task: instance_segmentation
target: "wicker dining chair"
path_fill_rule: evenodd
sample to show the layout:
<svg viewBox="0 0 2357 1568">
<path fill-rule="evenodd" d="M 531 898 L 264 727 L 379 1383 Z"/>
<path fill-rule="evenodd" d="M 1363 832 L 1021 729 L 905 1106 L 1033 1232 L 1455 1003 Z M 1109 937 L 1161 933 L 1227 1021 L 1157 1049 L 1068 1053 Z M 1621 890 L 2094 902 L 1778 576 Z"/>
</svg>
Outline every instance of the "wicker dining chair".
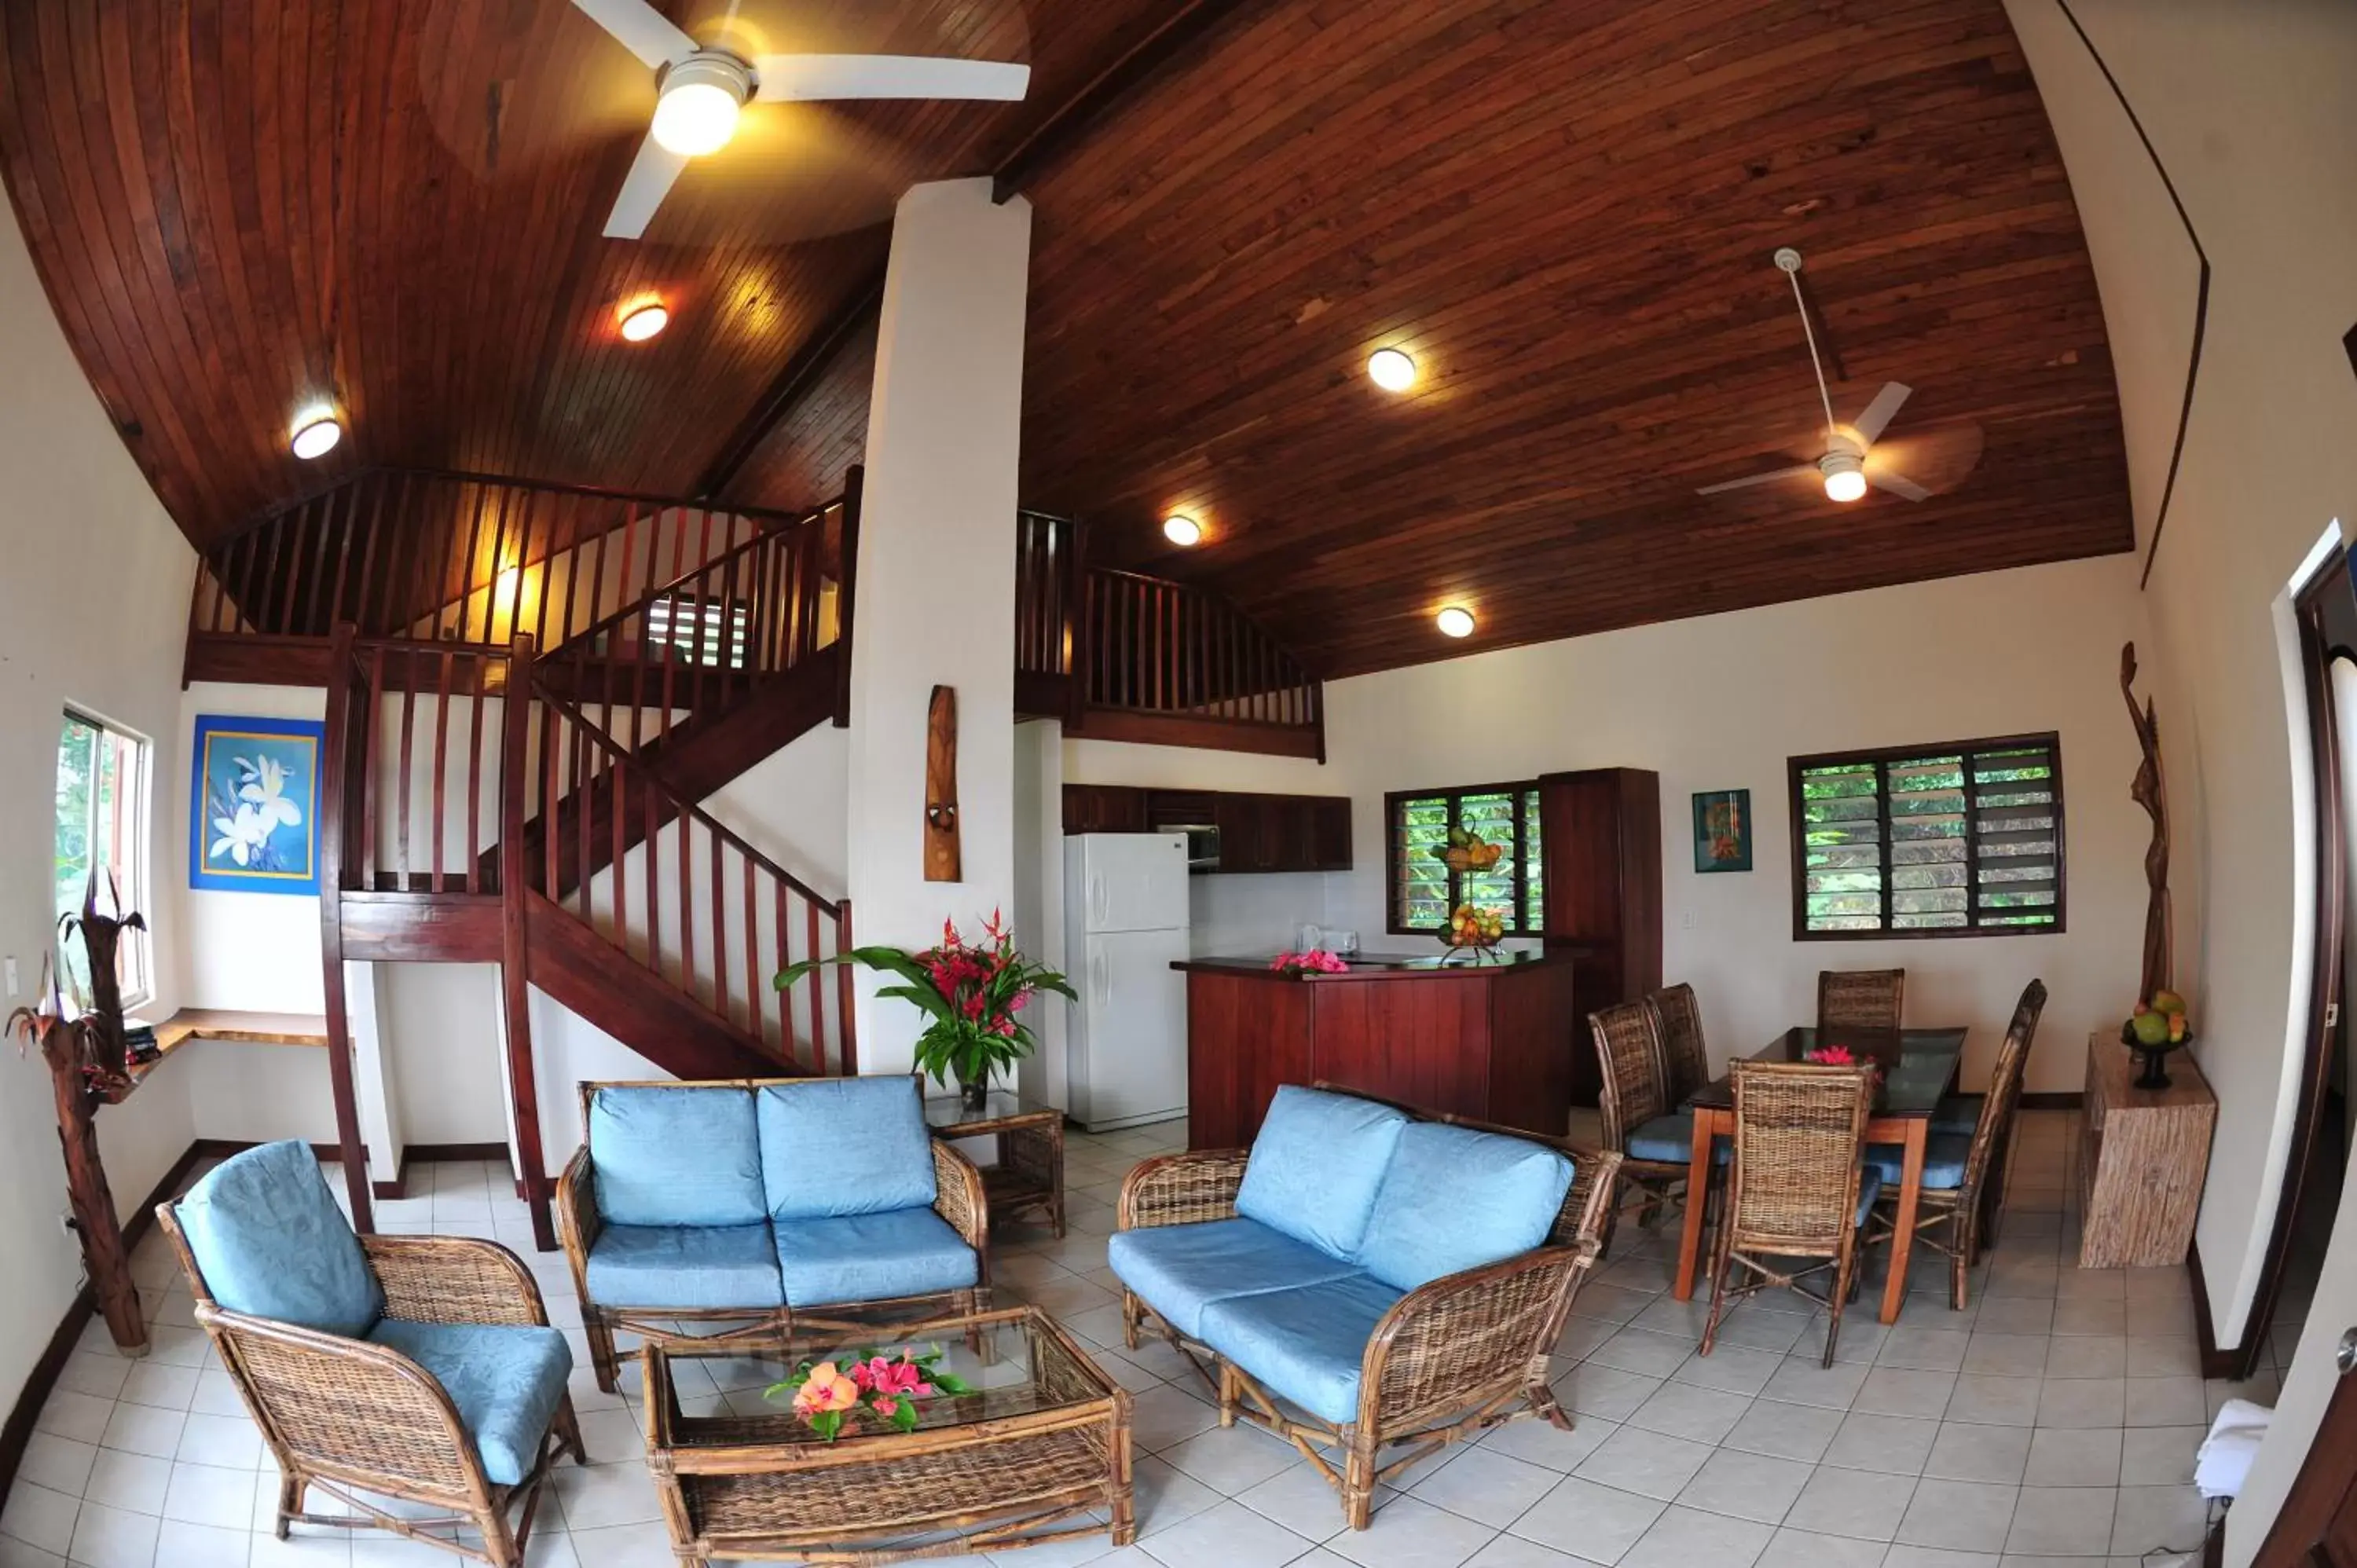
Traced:
<svg viewBox="0 0 2357 1568">
<path fill-rule="evenodd" d="M 1818 1029 L 1850 1028 L 1899 1029 L 1901 1026 L 1905 969 L 1867 971 L 1821 971 L 1818 977 L 1817 1024 Z"/>
<path fill-rule="evenodd" d="M 1691 1113 L 1674 1111 L 1663 1083 L 1663 1056 L 1652 1011 L 1642 1001 L 1620 1004 L 1589 1015 L 1600 1070 L 1599 1114 L 1602 1145 L 1624 1155 L 1619 1176 L 1620 1186 L 1607 1212 L 1604 1237 L 1607 1249 L 1631 1187 L 1640 1193 L 1639 1224 L 1649 1227 L 1677 1200 L 1688 1175 L 1692 1133 Z"/>
<path fill-rule="evenodd" d="M 1933 1130 L 1927 1147 L 1913 1240 L 1949 1259 L 1951 1307 L 1961 1312 L 1968 1304 L 1969 1270 L 1983 1246 L 1992 1240 L 2002 1208 L 2006 1168 L 2029 1054 L 2048 993 L 2040 981 L 2033 980 L 2023 993 L 1998 1052 L 1989 1090 L 1981 1101 L 1977 1125 L 1969 1136 Z M 1904 1151 L 1879 1144 L 1867 1152 L 1868 1165 L 1884 1178 L 1883 1212 L 1877 1213 L 1870 1240 L 1881 1241 L 1894 1233 L 1897 1176 Z"/>
<path fill-rule="evenodd" d="M 543 1298 L 530 1271 L 515 1254 L 494 1241 L 438 1236 L 358 1236 L 367 1271 L 382 1293 L 382 1316 L 365 1338 L 227 1309 L 215 1297 L 173 1201 L 154 1210 L 194 1294 L 194 1320 L 205 1332 L 281 1472 L 274 1534 L 285 1541 L 294 1522 L 347 1530 L 375 1528 L 493 1568 L 522 1568 L 539 1502 L 557 1459 L 588 1462 L 570 1395 L 564 1394 L 537 1437 L 471 1430 L 461 1403 L 499 1403 L 517 1391 L 500 1382 L 479 1332 L 448 1358 L 449 1386 L 411 1354 L 446 1326 L 490 1326 L 490 1335 L 548 1326 Z M 307 1489 L 316 1489 L 350 1511 L 332 1515 L 303 1511 Z M 452 1538 L 455 1528 L 476 1531 L 479 1547 Z M 490 1478 L 502 1464 L 516 1469 L 509 1483 Z M 513 1437 L 522 1452 L 490 1446 Z M 396 1515 L 380 1503 L 412 1504 Z"/>
<path fill-rule="evenodd" d="M 1862 1262 L 1860 1238 L 1882 1185 L 1880 1176 L 1865 1160 L 1865 1133 L 1873 1099 L 1873 1079 L 1867 1068 L 1745 1061 L 1732 1064 L 1734 1165 L 1712 1258 L 1712 1297 L 1700 1350 L 1708 1356 L 1727 1308 L 1768 1287 L 1789 1288 L 1825 1307 L 1829 1315 L 1822 1365 L 1833 1366 L 1842 1316 Z M 1819 1295 L 1803 1282 L 1829 1273 L 1824 1294 Z"/>
<path fill-rule="evenodd" d="M 1656 1036 L 1663 1054 L 1665 1097 L 1670 1107 L 1679 1106 L 1711 1080 L 1698 1003 L 1691 983 L 1681 983 L 1649 993 L 1644 1002 L 1653 1015 Z"/>
</svg>

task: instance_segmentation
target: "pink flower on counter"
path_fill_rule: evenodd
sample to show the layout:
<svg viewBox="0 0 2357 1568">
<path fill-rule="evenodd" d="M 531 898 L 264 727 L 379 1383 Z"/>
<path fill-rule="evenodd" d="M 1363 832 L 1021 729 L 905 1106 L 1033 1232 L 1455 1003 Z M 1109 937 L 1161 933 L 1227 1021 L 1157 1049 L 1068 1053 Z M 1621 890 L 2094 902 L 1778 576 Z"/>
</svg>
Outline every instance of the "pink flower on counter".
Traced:
<svg viewBox="0 0 2357 1568">
<path fill-rule="evenodd" d="M 1344 961 L 1329 950 L 1314 949 L 1300 952 L 1287 951 L 1280 953 L 1270 964 L 1271 971 L 1297 974 L 1308 972 L 1332 973 L 1347 972 L 1348 966 Z"/>
</svg>

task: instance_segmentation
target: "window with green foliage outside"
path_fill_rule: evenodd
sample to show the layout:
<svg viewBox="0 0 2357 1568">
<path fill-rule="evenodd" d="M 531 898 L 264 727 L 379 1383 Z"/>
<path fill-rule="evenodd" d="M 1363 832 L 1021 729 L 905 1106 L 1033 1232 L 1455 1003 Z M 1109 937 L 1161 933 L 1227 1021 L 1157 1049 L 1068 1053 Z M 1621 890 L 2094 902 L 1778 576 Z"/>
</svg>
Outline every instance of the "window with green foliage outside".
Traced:
<svg viewBox="0 0 2357 1568">
<path fill-rule="evenodd" d="M 2064 929 L 2062 787 L 2058 736 L 2044 735 L 1790 759 L 1794 852 L 1794 935 L 1805 939 L 2053 932 Z"/>
<path fill-rule="evenodd" d="M 99 875 L 98 910 L 114 913 L 108 891 L 110 874 L 123 910 L 145 911 L 145 841 L 148 749 L 146 741 L 69 709 L 63 715 L 57 761 L 53 903 L 57 915 L 81 911 L 92 871 Z M 148 1000 L 150 983 L 148 935 L 143 930 L 125 930 L 117 950 L 117 982 L 126 1006 Z M 59 943 L 64 989 L 82 1005 L 91 1001 L 83 950 L 78 940 Z"/>
<path fill-rule="evenodd" d="M 1543 930 L 1544 916 L 1539 790 L 1534 783 L 1524 782 L 1467 789 L 1396 793 L 1388 797 L 1391 902 L 1389 929 L 1399 934 L 1437 934 L 1446 929 L 1451 911 L 1463 902 L 1502 911 L 1506 936 L 1536 936 Z M 1452 870 L 1440 854 L 1449 846 L 1451 828 L 1501 848 L 1496 863 L 1487 870 Z"/>
</svg>

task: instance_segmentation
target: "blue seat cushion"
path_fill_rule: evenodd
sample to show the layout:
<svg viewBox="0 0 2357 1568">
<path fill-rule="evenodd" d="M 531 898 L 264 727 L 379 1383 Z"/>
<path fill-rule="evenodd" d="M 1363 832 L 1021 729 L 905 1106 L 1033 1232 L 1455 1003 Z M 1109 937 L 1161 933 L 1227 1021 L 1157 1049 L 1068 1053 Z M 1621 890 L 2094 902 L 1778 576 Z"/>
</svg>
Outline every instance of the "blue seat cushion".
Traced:
<svg viewBox="0 0 2357 1568">
<path fill-rule="evenodd" d="M 1692 1157 L 1693 1111 L 1683 1110 L 1652 1118 L 1626 1135 L 1623 1151 L 1631 1158 L 1652 1162 L 1685 1165 Z M 1723 1136 L 1715 1140 L 1714 1161 L 1721 1165 L 1730 1163 L 1732 1156 L 1732 1140 Z"/>
<path fill-rule="evenodd" d="M 599 1216 L 610 1225 L 644 1227 L 698 1226 L 726 1227 L 759 1223 L 768 1217 L 763 1199 L 760 1151 L 751 1092 L 733 1087 L 606 1087 L 594 1092 L 589 1110 L 587 1132 Z"/>
<path fill-rule="evenodd" d="M 776 1309 L 785 1304 L 771 1230 L 767 1223 L 725 1227 L 605 1227 L 591 1250 L 585 1273 L 591 1300 L 608 1306 Z"/>
<path fill-rule="evenodd" d="M 1365 1348 L 1378 1322 L 1402 1294 L 1367 1273 L 1356 1272 L 1337 1279 L 1277 1291 L 1228 1297 L 1210 1304 L 1203 1315 L 1202 1340 L 1272 1391 L 1324 1420 L 1339 1423 L 1356 1421 Z"/>
<path fill-rule="evenodd" d="M 1947 1095 L 1942 1099 L 1932 1118 L 1931 1130 L 1934 1133 L 1955 1133 L 1969 1136 L 1976 1130 L 1985 1098 L 1982 1093 Z"/>
<path fill-rule="evenodd" d="M 883 1213 L 866 1213 L 774 1222 L 776 1254 L 788 1304 L 793 1307 L 896 1299 L 971 1288 L 979 1283 L 979 1265 L 974 1251 L 931 1208 L 909 1208 Z"/>
<path fill-rule="evenodd" d="M 780 1221 L 930 1208 L 938 1195 L 935 1168 L 917 1079 L 903 1074 L 812 1080 L 765 1087 L 758 1093 L 760 1157 L 768 1215 Z"/>
<path fill-rule="evenodd" d="M 1880 1172 L 1869 1162 L 1862 1165 L 1858 1198 L 1853 1223 L 1859 1228 L 1865 1226 L 1871 1210 L 1885 1188 Z"/>
<path fill-rule="evenodd" d="M 175 1211 L 207 1289 L 222 1308 L 350 1337 L 363 1337 L 382 1314 L 385 1298 L 360 1242 L 331 1196 L 308 1144 L 284 1140 L 239 1153 L 203 1176 L 178 1203 Z"/>
<path fill-rule="evenodd" d="M 1379 1187 L 1407 1118 L 1394 1109 L 1355 1097 L 1285 1085 L 1278 1088 L 1254 1144 L 1235 1204 L 1237 1214 L 1267 1225 L 1345 1262 L 1353 1261 L 1362 1241 Z"/>
<path fill-rule="evenodd" d="M 1340 1279 L 1360 1271 L 1254 1219 L 1236 1219 L 1117 1231 L 1108 1241 L 1109 1264 L 1121 1281 L 1181 1334 L 1200 1340 L 1204 1310 L 1212 1301 Z"/>
<path fill-rule="evenodd" d="M 1573 1179 L 1573 1164 L 1565 1155 L 1527 1140 L 1438 1123 L 1413 1122 L 1401 1130 L 1367 1225 L 1358 1261 L 1367 1272 L 1393 1290 L 1409 1291 L 1436 1279 L 1519 1255 L 1544 1244 Z"/>
<path fill-rule="evenodd" d="M 544 1434 L 565 1393 L 573 1358 L 561 1332 L 545 1326 L 467 1324 L 430 1324 L 384 1318 L 368 1335 L 369 1339 L 414 1359 L 443 1385 L 472 1441 L 487 1478 L 494 1484 L 512 1486 L 522 1482 L 535 1466 Z"/>
<path fill-rule="evenodd" d="M 1953 1190 L 1963 1186 L 1971 1135 L 1932 1131 L 1927 1140 L 1921 1186 L 1932 1190 Z M 1904 1147 L 1895 1144 L 1872 1144 L 1866 1151 L 1866 1166 L 1878 1173 L 1884 1185 L 1895 1189 L 1902 1184 Z"/>
</svg>

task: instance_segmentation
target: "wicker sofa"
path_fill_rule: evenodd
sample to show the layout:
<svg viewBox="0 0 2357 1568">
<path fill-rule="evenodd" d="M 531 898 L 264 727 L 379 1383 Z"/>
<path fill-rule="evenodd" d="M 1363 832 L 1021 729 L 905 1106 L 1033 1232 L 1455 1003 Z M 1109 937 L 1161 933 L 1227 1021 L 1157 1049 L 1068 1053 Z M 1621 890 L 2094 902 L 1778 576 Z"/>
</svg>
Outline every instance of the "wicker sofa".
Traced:
<svg viewBox="0 0 2357 1568">
<path fill-rule="evenodd" d="M 614 1335 L 625 1331 L 676 1350 L 738 1344 L 749 1352 L 780 1341 L 791 1326 L 862 1326 L 987 1308 L 986 1205 L 980 1172 L 926 1129 L 917 1079 L 898 1076 L 691 1082 L 590 1082 L 580 1085 L 586 1138 L 559 1181 L 558 1219 L 600 1389 L 615 1391 L 619 1369 Z"/>
<path fill-rule="evenodd" d="M 1594 1264 L 1620 1155 L 1575 1150 L 1568 1143 L 1450 1118 L 1432 1118 L 1357 1095 L 1289 1086 L 1279 1089 L 1252 1150 L 1200 1151 L 1146 1161 L 1124 1181 L 1109 1259 L 1124 1287 L 1125 1336 L 1134 1348 L 1141 1327 L 1156 1330 L 1195 1364 L 1216 1392 L 1223 1426 L 1241 1416 L 1293 1443 L 1340 1492 L 1349 1526 L 1366 1529 L 1377 1483 L 1443 1445 L 1526 1416 L 1572 1424 L 1548 1387 L 1549 1363 L 1579 1285 Z"/>
</svg>

